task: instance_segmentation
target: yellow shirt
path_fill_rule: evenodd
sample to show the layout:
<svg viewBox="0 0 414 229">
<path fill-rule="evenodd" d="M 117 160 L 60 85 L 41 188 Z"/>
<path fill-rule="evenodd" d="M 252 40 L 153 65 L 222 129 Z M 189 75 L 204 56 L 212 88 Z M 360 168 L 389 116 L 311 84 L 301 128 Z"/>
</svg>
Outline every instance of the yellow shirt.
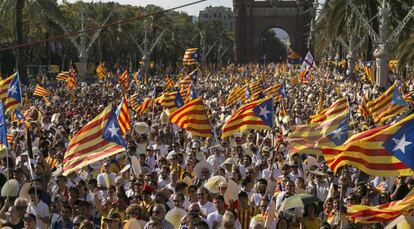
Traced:
<svg viewBox="0 0 414 229">
<path fill-rule="evenodd" d="M 321 219 L 320 219 L 317 217 L 316 217 L 312 220 L 311 221 L 308 217 L 304 217 L 303 219 L 303 223 L 304 229 L 319 229 L 321 224 Z"/>
</svg>

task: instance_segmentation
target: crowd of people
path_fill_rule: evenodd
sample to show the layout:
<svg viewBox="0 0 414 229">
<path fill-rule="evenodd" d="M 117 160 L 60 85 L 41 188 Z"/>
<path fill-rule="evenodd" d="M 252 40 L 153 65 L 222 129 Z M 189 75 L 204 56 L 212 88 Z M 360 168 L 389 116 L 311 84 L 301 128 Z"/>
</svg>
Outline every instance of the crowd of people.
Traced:
<svg viewBox="0 0 414 229">
<path fill-rule="evenodd" d="M 350 133 L 354 134 L 375 127 L 371 118 L 360 115 L 357 111 L 364 94 L 372 98 L 383 92 L 359 76 L 346 76 L 327 67 L 314 73 L 311 79 L 305 83 L 291 81 L 297 71 L 283 70 L 282 65 L 270 64 L 265 67 L 251 64 L 242 66 L 231 65 L 219 70 L 204 68 L 200 70 L 195 84 L 198 96 L 203 98 L 214 134 L 212 138 L 193 137 L 191 133 L 165 120 L 165 108 L 156 104 L 140 116 L 131 109 L 131 128 L 125 135 L 127 146 L 125 151 L 89 165 L 66 176 L 62 176 L 62 164 L 67 146 L 73 136 L 111 102 L 116 107 L 125 92 L 129 99 L 134 93 L 143 99 L 153 97 L 154 87 L 158 97 L 163 93 L 164 77 L 152 75 L 148 77 L 148 83 L 134 81 L 131 76 L 128 90 L 123 90 L 116 75 L 99 81 L 94 75 L 85 80 L 78 79 L 77 88 L 69 93 L 64 84 L 58 82 L 53 78 L 45 78 L 39 83 L 50 91 L 49 101 L 32 95 L 35 83 L 23 88 L 25 99 L 22 110 L 27 112 L 30 125 L 7 119 L 7 131 L 12 137 L 8 149 L 3 151 L 0 167 L 0 187 L 7 186 L 14 195 L 2 196 L 0 200 L 0 223 L 3 228 L 71 229 L 108 228 L 216 229 L 235 228 L 383 228 L 387 222 L 368 225 L 357 224 L 346 218 L 346 206 L 350 204 L 377 205 L 404 198 L 414 185 L 414 179 L 410 177 L 372 177 L 350 166 L 345 167 L 335 174 L 326 166 L 322 155 L 290 154 L 290 146 L 282 140 L 298 125 L 307 123 L 310 116 L 315 114 L 320 97 L 320 89 L 323 84 L 324 108 L 343 96 L 348 99 L 351 111 Z M 275 130 L 259 130 L 242 132 L 225 139 L 220 138 L 221 128 L 230 115 L 240 107 L 241 101 L 231 107 L 226 106 L 227 97 L 236 84 L 240 85 L 262 79 L 264 88 L 283 82 L 286 87 L 286 116 L 278 118 L 279 106 L 273 107 L 276 120 Z M 287 198 L 307 193 L 315 196 L 314 200 L 302 207 L 288 208 L 284 202 Z M 412 80 L 394 75 L 394 79 L 402 93 L 414 91 Z M 183 69 L 180 74 L 172 76 L 175 80 L 190 72 Z M 281 145 L 275 149 L 276 141 L 282 141 Z"/>
</svg>

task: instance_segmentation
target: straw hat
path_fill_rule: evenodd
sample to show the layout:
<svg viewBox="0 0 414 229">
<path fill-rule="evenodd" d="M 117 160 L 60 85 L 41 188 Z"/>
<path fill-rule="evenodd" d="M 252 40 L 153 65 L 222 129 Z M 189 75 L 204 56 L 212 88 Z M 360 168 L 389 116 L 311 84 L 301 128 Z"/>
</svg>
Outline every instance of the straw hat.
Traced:
<svg viewBox="0 0 414 229">
<path fill-rule="evenodd" d="M 6 182 L 3 186 L 1 190 L 1 196 L 4 197 L 18 197 L 19 193 L 19 185 L 18 181 L 14 179 L 11 179 L 7 181 Z"/>
<path fill-rule="evenodd" d="M 186 215 L 187 215 L 187 211 L 181 208 L 175 208 L 171 210 L 165 215 L 165 219 L 173 225 L 175 229 L 178 229 L 180 226 L 182 218 Z"/>
<path fill-rule="evenodd" d="M 210 192 L 214 194 L 219 192 L 219 185 L 223 183 L 227 184 L 227 181 L 225 177 L 221 176 L 213 176 L 215 177 L 211 177 L 204 185 L 205 188 L 209 190 L 209 192 Z"/>
<path fill-rule="evenodd" d="M 200 178 L 201 178 L 202 174 L 201 173 L 203 169 L 207 169 L 209 171 L 210 175 L 212 174 L 213 170 L 213 169 L 212 165 L 208 162 L 204 160 L 205 161 L 202 161 L 196 164 L 193 170 L 193 171 L 195 175 L 195 177 Z"/>
<path fill-rule="evenodd" d="M 139 122 L 135 123 L 133 127 L 135 131 L 139 134 L 145 134 L 149 132 L 149 127 L 147 123 L 143 122 Z"/>
</svg>

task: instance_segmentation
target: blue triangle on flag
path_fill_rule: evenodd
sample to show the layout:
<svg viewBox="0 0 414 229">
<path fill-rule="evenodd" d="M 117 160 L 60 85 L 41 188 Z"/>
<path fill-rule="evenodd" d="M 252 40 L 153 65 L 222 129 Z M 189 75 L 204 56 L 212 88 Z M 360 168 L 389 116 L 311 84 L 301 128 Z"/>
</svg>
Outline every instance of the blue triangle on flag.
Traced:
<svg viewBox="0 0 414 229">
<path fill-rule="evenodd" d="M 103 131 L 103 136 L 102 134 L 103 139 L 113 142 L 119 145 L 126 146 L 126 143 L 121 133 L 117 117 L 113 109 L 112 109 L 110 113 L 110 116 L 105 127 Z"/>
<path fill-rule="evenodd" d="M 338 146 L 341 145 L 348 139 L 349 123 L 350 118 L 349 117 L 349 113 L 341 122 L 337 128 L 328 134 L 326 136 L 334 143 Z"/>
<path fill-rule="evenodd" d="M 392 154 L 408 167 L 414 170 L 414 158 L 412 153 L 414 152 L 414 119 L 411 119 L 401 126 L 398 131 L 388 138 L 383 144 L 385 149 Z"/>
<path fill-rule="evenodd" d="M 402 106 L 407 106 L 406 102 L 405 101 L 402 97 L 398 89 L 396 87 L 393 91 L 392 102 L 394 104 Z"/>
<path fill-rule="evenodd" d="M 183 106 L 184 104 L 184 103 L 179 90 L 178 89 L 174 102 L 176 107 L 179 108 Z"/>
<path fill-rule="evenodd" d="M 257 105 L 253 108 L 253 112 L 259 117 L 261 118 L 264 123 L 272 128 L 273 126 L 273 103 L 272 99 L 268 99 L 263 102 Z"/>
</svg>

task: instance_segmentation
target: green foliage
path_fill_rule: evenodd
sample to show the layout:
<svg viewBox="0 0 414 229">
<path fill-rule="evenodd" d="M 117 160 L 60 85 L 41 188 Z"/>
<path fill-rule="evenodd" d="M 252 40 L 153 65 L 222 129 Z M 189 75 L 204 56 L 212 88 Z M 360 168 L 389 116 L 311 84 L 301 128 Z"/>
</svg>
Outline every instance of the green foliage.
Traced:
<svg viewBox="0 0 414 229">
<path fill-rule="evenodd" d="M 210 22 L 206 23 L 194 22 L 193 17 L 181 12 L 166 12 L 168 13 L 143 18 L 125 23 L 104 28 L 96 40 L 88 51 L 89 63 L 96 64 L 100 61 L 105 61 L 109 67 L 117 63 L 126 67 L 131 63 L 135 69 L 142 57 L 139 50 L 131 38 L 135 39 L 142 44 L 146 27 L 148 40 L 150 45 L 166 29 L 160 41 L 151 54 L 151 60 L 161 66 L 176 65 L 182 58 L 185 49 L 189 47 L 199 47 L 206 45 L 216 44 L 207 60 L 214 63 L 218 42 L 226 46 L 228 51 L 224 59 L 232 58 L 233 40 L 231 32 L 225 30 L 223 25 L 218 22 Z M 111 13 L 108 24 L 134 17 L 138 17 L 164 10 L 160 7 L 153 5 L 142 7 L 127 5 L 122 5 L 112 2 L 108 3 L 100 2 L 87 3 L 79 1 L 74 3 L 63 2 L 57 5 L 57 0 L 27 0 L 23 9 L 23 27 L 24 41 L 26 42 L 58 36 L 68 32 L 80 31 L 82 14 L 85 21 L 85 29 L 100 26 Z M 41 65 L 50 64 L 57 64 L 66 69 L 70 62 L 78 62 L 78 52 L 70 37 L 32 46 L 25 49 L 27 56 L 27 64 Z M 15 9 L 15 0 L 0 0 L 0 47 L 7 47 L 16 44 L 15 37 L 16 30 L 14 21 Z M 11 69 L 4 64 L 14 62 L 4 58 L 11 58 L 2 52 L 3 56 L 3 69 Z M 87 32 L 87 44 L 93 36 L 95 32 Z M 80 34 L 73 37 L 76 43 L 80 43 Z M 204 35 L 204 44 L 200 43 L 200 33 Z"/>
</svg>

